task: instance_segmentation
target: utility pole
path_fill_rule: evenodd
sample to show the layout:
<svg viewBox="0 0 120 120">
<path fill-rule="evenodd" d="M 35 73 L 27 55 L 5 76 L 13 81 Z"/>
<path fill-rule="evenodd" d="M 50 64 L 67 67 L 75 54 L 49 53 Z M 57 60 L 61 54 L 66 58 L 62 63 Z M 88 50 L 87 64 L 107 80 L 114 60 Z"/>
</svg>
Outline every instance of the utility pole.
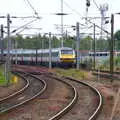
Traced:
<svg viewBox="0 0 120 120">
<path fill-rule="evenodd" d="M 49 32 L 49 69 L 53 68 L 52 67 L 52 57 L 51 52 L 52 54 L 51 43 L 51 32 Z"/>
<path fill-rule="evenodd" d="M 4 61 L 4 59 L 3 56 L 4 58 L 3 53 L 4 48 L 3 39 L 3 35 L 4 31 L 3 30 L 3 24 L 1 24 L 0 33 L 0 44 L 1 54 L 0 58 L 1 56 L 0 60 L 1 58 L 1 61 Z"/>
<path fill-rule="evenodd" d="M 7 41 L 8 39 L 7 46 L 7 51 L 8 49 L 7 54 L 7 67 L 6 65 L 7 69 L 6 70 L 7 74 L 6 79 L 7 77 L 7 87 L 9 85 L 10 79 L 11 66 L 10 57 L 11 41 L 10 38 L 10 21 L 11 23 L 10 19 L 10 15 L 8 13 L 7 18 Z"/>
<path fill-rule="evenodd" d="M 40 39 L 40 32 L 38 35 L 38 39 L 37 38 L 36 41 L 36 66 L 38 62 L 38 49 L 37 44 L 38 44 L 37 40 L 39 41 Z"/>
<path fill-rule="evenodd" d="M 93 24 L 94 26 L 93 30 L 94 34 L 93 33 L 94 37 L 93 47 L 94 51 L 94 71 L 96 67 L 96 65 L 95 67 L 96 61 L 95 61 L 96 49 L 96 43 L 95 38 L 96 40 L 95 31 L 95 24 Z"/>
<path fill-rule="evenodd" d="M 17 63 L 17 40 L 15 40 L 15 63 L 17 66 L 18 61 Z"/>
<path fill-rule="evenodd" d="M 114 65 L 114 15 L 112 13 L 111 18 L 111 34 L 110 47 L 110 69 L 111 77 L 113 77 Z"/>
<path fill-rule="evenodd" d="M 3 54 L 3 48 L 4 50 L 3 43 L 3 31 L 4 33 L 3 28 L 3 24 L 1 24 L 1 45 L 0 43 L 1 47 L 0 45 L 1 51 L 1 60 L 4 61 Z"/>
<path fill-rule="evenodd" d="M 79 26 L 79 22 L 77 22 L 76 25 L 76 50 L 77 54 L 76 58 L 76 62 L 77 66 L 76 64 L 77 70 L 79 70 L 79 61 L 80 63 L 79 57 L 80 59 L 79 54 L 79 47 L 80 39 Z"/>
<path fill-rule="evenodd" d="M 6 81 L 7 72 L 6 69 L 6 63 L 5 58 L 3 54 L 4 48 L 4 44 L 3 39 L 4 33 L 3 35 L 4 31 L 3 28 L 3 24 L 1 24 L 1 59 L 4 63 L 4 77 Z"/>
<path fill-rule="evenodd" d="M 62 36 L 61 41 L 61 47 L 63 47 L 63 0 L 61 0 L 61 38 Z"/>
</svg>

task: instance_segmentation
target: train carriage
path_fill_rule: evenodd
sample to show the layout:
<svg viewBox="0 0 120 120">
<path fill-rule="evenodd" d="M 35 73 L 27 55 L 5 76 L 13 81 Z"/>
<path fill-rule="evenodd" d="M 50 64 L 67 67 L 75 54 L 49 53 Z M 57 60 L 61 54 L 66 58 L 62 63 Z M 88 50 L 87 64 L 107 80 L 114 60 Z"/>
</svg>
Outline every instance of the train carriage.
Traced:
<svg viewBox="0 0 120 120">
<path fill-rule="evenodd" d="M 17 63 L 20 64 L 42 64 L 47 65 L 49 62 L 49 56 L 50 50 L 48 49 L 36 49 L 38 50 L 32 49 L 14 49 L 10 51 L 11 56 L 11 60 L 14 64 L 17 59 Z M 60 65 L 75 65 L 76 61 L 75 55 L 75 51 L 71 48 L 65 47 L 61 48 L 52 48 L 51 51 L 51 56 L 52 64 L 53 66 Z M 7 54 L 7 51 L 4 51 L 4 54 Z"/>
</svg>

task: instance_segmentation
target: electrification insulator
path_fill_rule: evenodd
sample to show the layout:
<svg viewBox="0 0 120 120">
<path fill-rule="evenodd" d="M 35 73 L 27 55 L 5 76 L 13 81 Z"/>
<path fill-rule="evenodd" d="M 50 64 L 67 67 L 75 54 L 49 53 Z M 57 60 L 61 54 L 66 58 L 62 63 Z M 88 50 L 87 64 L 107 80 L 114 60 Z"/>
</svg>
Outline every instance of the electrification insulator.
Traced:
<svg viewBox="0 0 120 120">
<path fill-rule="evenodd" d="M 89 7 L 90 5 L 90 0 L 86 0 L 86 6 Z"/>
</svg>

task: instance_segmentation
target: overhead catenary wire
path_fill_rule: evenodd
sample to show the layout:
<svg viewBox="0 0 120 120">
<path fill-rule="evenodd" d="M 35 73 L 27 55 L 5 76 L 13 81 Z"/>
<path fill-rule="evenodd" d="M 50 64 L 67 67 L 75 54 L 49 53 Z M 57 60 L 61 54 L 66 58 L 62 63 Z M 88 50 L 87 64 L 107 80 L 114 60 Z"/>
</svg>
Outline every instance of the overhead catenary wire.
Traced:
<svg viewBox="0 0 120 120">
<path fill-rule="evenodd" d="M 23 27 L 19 32 L 15 33 L 18 34 L 22 32 L 26 29 L 34 29 L 41 30 L 43 28 L 29 28 L 25 26 L 26 27 Z"/>
<path fill-rule="evenodd" d="M 11 16 L 11 18 L 19 18 L 24 19 L 29 18 L 27 19 L 32 18 L 39 18 L 41 17 L 29 16 Z"/>
<path fill-rule="evenodd" d="M 29 0 L 25 0 L 23 1 L 27 2 L 30 7 L 33 11 L 35 15 L 39 18 L 42 18 L 40 17 L 39 17 L 38 13 L 30 2 Z"/>
<path fill-rule="evenodd" d="M 83 16 L 81 14 L 74 9 L 69 5 L 68 4 L 68 3 L 64 1 L 65 5 L 71 9 L 72 11 L 78 15 Z M 97 28 L 98 27 L 100 29 L 101 29 L 106 33 L 110 34 L 108 31 L 95 24 Z M 99 7 L 95 1 L 96 0 L 93 0 L 93 1 L 97 8 L 99 8 Z M 87 22 L 92 23 L 90 24 L 94 25 L 94 23 L 87 19 Z"/>
<path fill-rule="evenodd" d="M 30 21 L 24 25 L 23 25 L 12 31 L 12 33 L 13 33 L 20 29 L 24 28 L 28 25 L 37 20 L 39 19 L 36 19 L 38 18 L 34 19 Z"/>
<path fill-rule="evenodd" d="M 105 33 L 110 34 L 108 31 L 95 24 L 96 27 L 100 29 L 105 32 Z M 94 25 L 94 23 L 89 20 L 86 20 L 93 25 Z"/>
<path fill-rule="evenodd" d="M 64 0 L 65 1 L 63 1 L 66 6 L 67 7 L 77 14 L 77 15 L 82 16 L 81 14 L 74 9 Z"/>
<path fill-rule="evenodd" d="M 62 27 L 69 28 L 75 28 L 77 26 L 73 25 L 65 25 Z M 78 23 L 82 26 L 79 27 L 83 27 L 83 26 L 87 28 L 91 28 L 93 26 L 88 26 L 84 24 L 80 23 Z M 57 24 L 53 24 L 58 28 L 62 25 Z"/>
<path fill-rule="evenodd" d="M 96 6 L 98 9 L 99 11 L 100 8 L 97 4 L 95 0 L 93 0 L 93 2 Z"/>
</svg>

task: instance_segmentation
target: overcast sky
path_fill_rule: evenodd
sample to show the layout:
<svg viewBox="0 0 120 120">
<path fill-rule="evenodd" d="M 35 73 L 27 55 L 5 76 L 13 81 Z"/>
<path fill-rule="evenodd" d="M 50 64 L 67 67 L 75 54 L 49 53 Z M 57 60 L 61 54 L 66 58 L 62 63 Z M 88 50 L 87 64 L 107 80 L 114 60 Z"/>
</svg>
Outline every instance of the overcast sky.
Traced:
<svg viewBox="0 0 120 120">
<path fill-rule="evenodd" d="M 42 30 L 25 30 L 21 33 L 34 33 L 32 34 L 46 32 L 59 33 L 61 32 L 60 27 L 61 21 L 61 17 L 53 14 L 58 13 L 62 12 L 61 11 L 61 0 L 29 0 L 29 1 L 42 19 L 40 20 L 38 20 L 33 23 L 29 25 L 29 27 L 40 28 L 42 28 Z M 82 20 L 81 18 L 86 16 L 86 0 L 63 0 L 63 10 L 64 12 L 70 14 L 66 16 L 64 16 L 63 21 L 64 25 L 66 25 L 66 28 L 63 30 L 66 31 L 71 32 L 72 35 L 72 29 L 68 26 L 71 25 L 76 25 L 76 22 L 85 23 L 85 20 Z M 27 0 L 0 0 L 0 16 L 6 16 L 9 12 L 10 16 L 33 16 L 34 14 L 34 12 L 30 6 L 28 5 Z M 99 7 L 100 4 L 105 4 L 106 2 L 109 6 L 108 11 L 106 15 L 110 17 L 111 13 L 113 13 L 120 12 L 120 6 L 119 8 L 120 2 L 120 0 L 95 0 L 95 1 Z M 34 18 L 30 19 L 11 19 L 12 21 L 11 27 L 11 31 L 22 25 L 26 24 L 28 22 Z M 93 0 L 91 0 L 91 5 L 89 8 L 88 12 L 88 16 L 96 17 L 101 15 L 99 10 L 94 3 Z M 120 29 L 120 17 L 119 15 L 115 15 L 115 31 L 119 29 Z M 4 24 L 5 27 L 6 25 L 6 21 L 5 17 L 3 20 L 1 17 L 0 22 L 0 24 Z M 94 22 L 99 25 L 100 25 L 100 20 L 96 19 L 91 21 Z M 104 28 L 107 29 L 109 32 L 110 30 L 110 24 L 109 24 Z"/>
</svg>

